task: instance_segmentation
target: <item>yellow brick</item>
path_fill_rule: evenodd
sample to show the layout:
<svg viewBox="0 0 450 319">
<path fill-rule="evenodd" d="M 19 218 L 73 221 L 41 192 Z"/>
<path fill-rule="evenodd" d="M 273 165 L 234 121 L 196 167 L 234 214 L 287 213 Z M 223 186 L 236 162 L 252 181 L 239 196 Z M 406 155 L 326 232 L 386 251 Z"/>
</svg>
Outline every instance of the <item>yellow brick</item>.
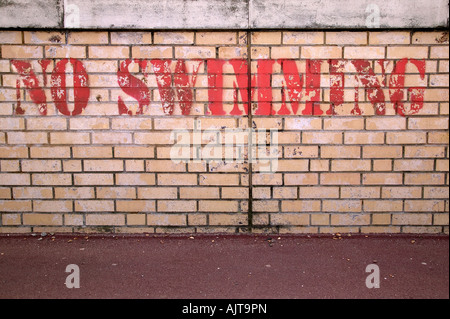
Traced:
<svg viewBox="0 0 450 319">
<path fill-rule="evenodd" d="M 331 225 L 338 225 L 342 226 L 346 225 L 351 226 L 369 225 L 370 223 L 370 215 L 368 214 L 334 214 L 332 215 L 331 216 Z"/>
<path fill-rule="evenodd" d="M 416 214 L 403 213 L 401 214 L 393 214 L 392 220 L 392 224 L 395 225 L 431 225 L 432 223 L 432 214 Z"/>
<path fill-rule="evenodd" d="M 310 171 L 313 172 L 318 172 L 329 171 L 330 167 L 330 161 L 328 160 L 310 160 Z"/>
<path fill-rule="evenodd" d="M 331 170 L 335 172 L 348 171 L 370 171 L 371 169 L 371 161 L 369 160 L 333 160 L 331 164 Z"/>
<path fill-rule="evenodd" d="M 121 174 L 116 174 L 116 183 L 117 185 L 128 186 L 137 185 L 142 186 L 151 185 L 155 185 L 155 174 L 141 173 L 119 173 Z"/>
<path fill-rule="evenodd" d="M 145 225 L 147 217 L 146 214 L 127 214 L 126 217 L 126 224 L 129 226 Z M 130 230 L 133 232 L 133 229 Z"/>
<path fill-rule="evenodd" d="M 137 47 L 132 47 L 132 56 L 133 58 L 142 59 L 146 58 L 153 59 L 168 59 L 173 58 L 172 47 L 147 46 L 135 46 Z"/>
<path fill-rule="evenodd" d="M 142 213 L 149 212 L 155 212 L 156 210 L 156 204 L 154 200 L 145 200 L 119 201 L 119 199 L 116 203 L 116 211 L 119 212 L 137 213 L 142 212 Z"/>
<path fill-rule="evenodd" d="M 404 44 L 410 44 L 410 32 L 396 31 L 389 31 L 387 32 L 370 32 L 369 35 L 369 43 L 372 45 L 395 44 L 395 45 Z"/>
<path fill-rule="evenodd" d="M 359 185 L 360 183 L 360 174 L 358 173 L 323 173 L 320 177 L 320 184 L 325 185 Z"/>
<path fill-rule="evenodd" d="M 70 158 L 70 147 L 44 147 L 40 146 L 38 147 L 30 147 L 30 152 L 31 158 Z"/>
<path fill-rule="evenodd" d="M 372 224 L 375 225 L 390 225 L 391 223 L 391 214 L 388 214 L 379 213 L 375 214 L 372 214 Z"/>
<path fill-rule="evenodd" d="M 288 130 L 302 130 L 300 131 L 309 130 L 321 130 L 322 126 L 322 121 L 321 119 L 313 118 L 286 118 L 285 121 L 285 129 Z"/>
<path fill-rule="evenodd" d="M 109 200 L 76 200 L 75 203 L 75 211 L 78 212 L 110 212 L 114 211 L 114 201 Z"/>
<path fill-rule="evenodd" d="M 178 195 L 177 192 L 177 188 L 173 187 L 141 187 L 139 188 L 138 189 L 138 198 L 141 199 L 177 199 Z"/>
<path fill-rule="evenodd" d="M 283 32 L 283 44 L 291 45 L 296 44 L 302 45 L 323 44 L 324 44 L 324 33 L 322 32 L 300 32 L 294 31 L 296 32 Z"/>
<path fill-rule="evenodd" d="M 422 46 L 400 46 L 396 47 L 388 47 L 387 50 L 387 58 L 390 59 L 401 59 L 406 58 L 423 59 L 427 59 L 428 57 L 428 47 Z"/>
<path fill-rule="evenodd" d="M 81 160 L 67 160 L 63 161 L 63 171 L 66 172 L 81 172 L 82 170 L 82 164 Z"/>
<path fill-rule="evenodd" d="M 90 59 L 94 58 L 107 59 L 126 59 L 130 57 L 129 47 L 123 46 L 89 46 L 88 50 Z"/>
<path fill-rule="evenodd" d="M 363 149 L 363 158 L 401 158 L 402 156 L 402 147 L 400 146 L 364 146 Z"/>
<path fill-rule="evenodd" d="M 45 58 L 58 59 L 70 58 L 77 59 L 82 59 L 86 58 L 86 47 L 82 46 L 68 46 L 65 45 L 61 46 L 46 46 L 45 49 Z"/>
<path fill-rule="evenodd" d="M 392 171 L 393 167 L 393 161 L 391 160 L 374 160 L 373 163 L 373 170 L 376 171 Z"/>
<path fill-rule="evenodd" d="M 185 215 L 177 214 L 151 214 L 147 215 L 147 223 L 148 225 L 157 226 L 186 226 L 187 224 L 186 216 Z"/>
<path fill-rule="evenodd" d="M 186 170 L 186 165 L 185 163 L 181 163 L 177 164 L 170 160 L 147 160 L 145 166 L 146 164 L 146 170 L 149 172 L 185 172 Z"/>
<path fill-rule="evenodd" d="M 188 225 L 193 226 L 203 226 L 207 225 L 207 216 L 203 214 L 189 214 L 188 217 Z"/>
<path fill-rule="evenodd" d="M 32 214 L 24 214 L 23 217 L 23 224 L 26 225 L 32 225 L 41 226 L 45 225 L 50 226 L 55 226 L 62 225 L 62 214 L 38 214 L 34 213 Z"/>
<path fill-rule="evenodd" d="M 93 143 L 96 144 L 131 144 L 132 142 L 132 134 L 130 133 L 105 133 L 94 132 L 92 135 Z"/>
<path fill-rule="evenodd" d="M 47 144 L 48 140 L 47 133 L 43 132 L 10 132 L 6 134 L 8 139 L 8 144 Z"/>
<path fill-rule="evenodd" d="M 108 44 L 108 33 L 106 32 L 94 32 L 88 31 L 90 32 L 70 32 L 68 36 L 68 43 L 71 44 Z"/>
<path fill-rule="evenodd" d="M 406 200 L 405 203 L 405 212 L 444 212 L 445 210 L 445 204 L 444 200 Z"/>
<path fill-rule="evenodd" d="M 20 31 L 4 31 L 0 32 L 0 44 L 22 44 L 22 32 Z"/>
<path fill-rule="evenodd" d="M 203 47 L 197 46 L 195 47 L 176 47 L 175 50 L 175 58 L 178 59 L 208 59 L 215 58 L 216 56 L 216 51 L 214 47 Z"/>
<path fill-rule="evenodd" d="M 109 119 L 105 118 L 74 118 L 70 119 L 70 129 L 73 130 L 105 130 L 109 129 Z"/>
<path fill-rule="evenodd" d="M 322 210 L 325 212 L 344 213 L 349 212 L 361 212 L 362 210 L 362 201 L 360 200 L 324 200 L 322 204 Z"/>
<path fill-rule="evenodd" d="M 50 143 L 53 144 L 66 144 L 70 145 L 77 144 L 89 144 L 90 142 L 90 135 L 89 133 L 67 132 L 60 132 L 56 133 L 50 133 Z"/>
<path fill-rule="evenodd" d="M 311 214 L 311 225 L 322 226 L 331 224 L 330 223 L 330 214 Z"/>
<path fill-rule="evenodd" d="M 334 118 L 332 119 L 325 119 L 324 122 L 324 129 L 327 130 L 363 130 L 364 128 L 364 119 L 353 118 L 347 119 L 349 118 Z"/>
<path fill-rule="evenodd" d="M 287 185 L 317 185 L 318 183 L 318 177 L 319 175 L 315 173 L 303 173 L 301 174 L 284 174 L 284 184 Z M 265 183 L 263 184 L 260 185 L 270 185 L 272 184 Z M 281 183 L 276 183 L 276 185 L 281 185 Z"/>
<path fill-rule="evenodd" d="M 371 47 L 356 46 L 354 47 L 345 47 L 344 50 L 344 59 L 383 59 L 385 56 L 385 48 L 383 47 L 375 47 L 371 46 Z"/>
<path fill-rule="evenodd" d="M 366 121 L 366 129 L 369 130 L 405 130 L 406 128 L 406 119 L 401 117 L 391 118 L 381 118 L 375 117 L 377 118 L 368 118 Z"/>
<path fill-rule="evenodd" d="M 21 219 L 21 214 L 9 214 L 3 213 L 1 217 L 2 226 L 17 226 L 22 224 Z"/>
<path fill-rule="evenodd" d="M 0 173 L 0 185 L 16 186 L 29 185 L 30 185 L 30 176 L 29 174 L 11 173 Z"/>
<path fill-rule="evenodd" d="M 157 211 L 160 212 L 196 212 L 197 210 L 197 202 L 195 201 L 182 200 L 174 201 L 158 200 L 157 205 Z"/>
<path fill-rule="evenodd" d="M 114 181 L 114 179 L 113 174 L 75 174 L 74 177 L 74 181 L 75 185 L 83 185 L 87 186 L 96 185 L 113 185 Z"/>
<path fill-rule="evenodd" d="M 175 130 L 175 129 L 179 130 L 188 129 L 190 130 L 194 128 L 194 122 L 192 119 L 182 118 L 158 118 L 154 120 L 154 129 L 157 130 Z"/>
<path fill-rule="evenodd" d="M 87 172 L 92 172 L 103 171 L 107 172 L 112 171 L 123 171 L 124 167 L 123 161 L 121 160 L 84 160 L 83 162 L 84 166 L 84 170 Z"/>
<path fill-rule="evenodd" d="M 406 174 L 405 175 L 405 185 L 443 185 L 445 182 L 445 174 L 439 173 L 408 173 Z"/>
<path fill-rule="evenodd" d="M 449 188 L 447 187 L 425 187 L 424 190 L 424 198 L 431 198 L 448 199 L 449 197 Z"/>
<path fill-rule="evenodd" d="M 0 167 L 2 172 L 19 172 L 20 170 L 20 164 L 19 160 L 0 160 Z"/>
<path fill-rule="evenodd" d="M 131 146 L 129 147 L 125 146 L 121 146 L 119 147 L 115 147 L 114 150 L 114 157 L 119 158 L 153 158 L 154 156 L 154 149 L 153 147 L 137 146 Z"/>
<path fill-rule="evenodd" d="M 199 177 L 200 185 L 209 186 L 235 186 L 239 185 L 239 175 L 237 174 L 201 174 Z"/>
<path fill-rule="evenodd" d="M 236 201 L 225 201 L 227 200 L 214 201 L 200 200 L 199 203 L 199 212 L 238 212 L 238 202 Z"/>
<path fill-rule="evenodd" d="M 25 172 L 54 172 L 61 171 L 61 161 L 57 160 L 26 160 L 22 161 L 22 171 Z"/>
<path fill-rule="evenodd" d="M 4 147 L 0 147 L 0 158 L 28 158 L 28 148 L 26 147 L 16 147 L 2 146 Z"/>
<path fill-rule="evenodd" d="M 388 144 L 422 144 L 426 143 L 426 133 L 424 132 L 388 132 L 386 136 L 387 145 Z"/>
<path fill-rule="evenodd" d="M 251 36 L 251 43 L 254 45 L 262 45 L 281 44 L 281 40 L 282 36 L 281 32 L 253 32 Z"/>
<path fill-rule="evenodd" d="M 339 59 L 343 57 L 342 54 L 342 49 L 341 47 L 333 46 L 303 46 L 302 49 L 301 54 L 301 58 L 304 59 Z"/>
<path fill-rule="evenodd" d="M 10 188 L 0 187 L 0 199 L 11 199 L 11 190 Z M 17 198 L 19 197 L 14 197 Z"/>
<path fill-rule="evenodd" d="M 209 217 L 209 225 L 214 226 L 244 226 L 248 224 L 248 216 L 245 214 L 222 214 L 219 213 L 215 214 L 211 214 Z"/>
<path fill-rule="evenodd" d="M 93 187 L 59 187 L 55 188 L 55 198 L 58 199 L 91 199 L 95 198 L 95 192 Z"/>
<path fill-rule="evenodd" d="M 394 163 L 394 171 L 433 171 L 434 165 L 434 160 L 420 160 L 414 159 L 416 160 L 395 160 Z"/>
<path fill-rule="evenodd" d="M 422 194 L 422 188 L 420 187 L 383 187 L 382 190 L 382 198 L 391 199 L 413 198 L 421 198 Z"/>
<path fill-rule="evenodd" d="M 380 187 L 342 187 L 341 190 L 341 198 L 346 199 L 344 198 L 355 199 L 376 198 L 380 198 Z"/>
<path fill-rule="evenodd" d="M 71 212 L 73 207 L 72 206 L 72 201 L 68 200 L 48 200 L 44 201 L 40 200 L 35 200 L 33 203 L 33 212 L 46 213 L 67 212 Z"/>
<path fill-rule="evenodd" d="M 309 214 L 305 214 L 299 213 L 295 214 L 283 213 L 279 213 L 275 214 L 271 214 L 271 225 L 276 226 L 292 226 L 305 225 L 309 225 Z"/>
<path fill-rule="evenodd" d="M 73 157 L 76 158 L 112 158 L 112 148 L 110 147 L 73 147 Z"/>
<path fill-rule="evenodd" d="M 449 59 L 449 49 L 448 45 L 444 45 L 446 46 L 435 46 L 431 47 L 430 56 L 431 59 Z"/>
<path fill-rule="evenodd" d="M 384 144 L 384 133 L 380 132 L 346 132 L 344 136 L 345 145 L 346 144 Z"/>
<path fill-rule="evenodd" d="M 274 59 L 299 59 L 300 54 L 300 50 L 299 47 L 285 46 L 281 47 L 271 47 L 271 58 Z"/>
<path fill-rule="evenodd" d="M 398 185 L 402 184 L 402 174 L 400 173 L 366 173 L 368 174 L 363 174 L 363 184 L 366 185 Z"/>
<path fill-rule="evenodd" d="M 25 128 L 25 123 L 24 119 L 18 118 L 0 118 L 0 127 L 3 128 L 1 129 L 6 131 L 13 130 L 24 130 Z"/>
<path fill-rule="evenodd" d="M 135 199 L 136 197 L 136 192 L 135 188 L 131 187 L 98 187 L 97 190 L 97 198 L 102 199 Z"/>
<path fill-rule="evenodd" d="M 392 200 L 364 200 L 364 211 L 367 212 L 376 212 L 380 213 L 393 212 L 402 212 L 403 210 L 403 201 L 399 200 L 396 201 Z"/>
<path fill-rule="evenodd" d="M 43 59 L 43 51 L 44 51 L 42 46 L 34 46 L 28 45 L 30 46 L 10 45 L 1 45 L 2 54 L 2 58 L 7 59 Z"/>
<path fill-rule="evenodd" d="M 0 200 L 0 211 L 3 212 L 30 212 L 32 209 L 30 200 Z"/>
<path fill-rule="evenodd" d="M 367 44 L 367 33 L 365 32 L 347 32 L 340 31 L 336 32 L 326 32 L 326 44 L 352 45 L 363 44 Z"/>
<path fill-rule="evenodd" d="M 281 211 L 284 212 L 293 212 L 297 213 L 306 212 L 320 212 L 321 208 L 321 205 L 319 200 L 285 200 L 287 201 L 282 201 Z"/>
<path fill-rule="evenodd" d="M 220 198 L 219 189 L 220 188 L 214 187 L 198 187 L 194 188 L 190 187 L 184 187 L 180 188 L 180 198 L 183 199 L 216 199 Z M 216 203 L 217 206 L 217 202 L 213 202 Z"/>
<path fill-rule="evenodd" d="M 235 32 L 197 32 L 196 35 L 196 44 L 199 45 L 229 45 L 236 44 L 237 42 L 237 33 Z"/>
<path fill-rule="evenodd" d="M 341 133 L 337 133 L 313 132 L 315 133 L 309 132 L 303 132 L 302 135 L 302 142 L 305 144 L 342 144 L 343 138 L 343 134 Z"/>
<path fill-rule="evenodd" d="M 151 32 L 111 32 L 111 44 L 125 44 L 123 45 L 132 44 L 138 44 L 136 45 L 145 44 L 151 44 L 152 42 L 152 36 Z"/>
<path fill-rule="evenodd" d="M 408 128 L 412 130 L 431 130 L 435 129 L 440 130 L 444 130 L 448 129 L 449 125 L 449 121 L 448 118 L 410 118 L 408 121 Z"/>
<path fill-rule="evenodd" d="M 195 174 L 158 174 L 158 185 L 170 186 L 179 185 L 197 185 L 197 175 Z"/>
<path fill-rule="evenodd" d="M 194 32 L 155 32 L 154 35 L 154 43 L 157 44 L 193 44 L 194 42 Z"/>
<path fill-rule="evenodd" d="M 116 213 L 112 214 L 87 214 L 86 217 L 86 225 L 99 226 L 116 226 L 125 225 L 125 215 L 123 214 L 119 214 Z"/>
<path fill-rule="evenodd" d="M 339 198 L 339 188 L 337 187 L 300 187 L 300 193 L 299 197 L 302 199 L 315 199 L 334 198 Z"/>
</svg>

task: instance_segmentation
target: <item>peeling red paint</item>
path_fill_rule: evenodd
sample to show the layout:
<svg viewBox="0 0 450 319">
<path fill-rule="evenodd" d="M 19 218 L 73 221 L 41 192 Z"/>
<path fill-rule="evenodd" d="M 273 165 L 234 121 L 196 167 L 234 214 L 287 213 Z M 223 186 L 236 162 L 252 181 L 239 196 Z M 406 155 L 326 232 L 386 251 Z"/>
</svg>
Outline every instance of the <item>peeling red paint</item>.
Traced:
<svg viewBox="0 0 450 319">
<path fill-rule="evenodd" d="M 404 116 L 417 114 L 423 107 L 424 100 L 425 88 L 413 87 L 408 88 L 408 92 L 410 92 L 410 98 L 411 102 L 409 108 L 403 103 L 404 99 L 404 93 L 405 79 L 406 67 L 408 63 L 412 63 L 418 70 L 422 81 L 425 77 L 425 72 L 426 64 L 424 60 L 406 59 L 406 58 L 397 62 L 391 76 L 389 84 L 390 99 L 393 104 L 397 114 Z"/>
<path fill-rule="evenodd" d="M 251 101 L 257 102 L 253 111 L 254 115 L 299 115 L 322 115 L 321 102 L 321 68 L 325 60 L 306 60 L 305 74 L 300 74 L 296 61 L 263 59 L 256 62 L 257 70 L 252 75 L 252 87 L 249 91 L 249 68 L 248 61 L 244 59 L 222 60 L 224 59 L 193 60 L 193 70 L 188 72 L 185 59 L 177 60 L 174 73 L 171 68 L 173 61 L 160 59 L 147 60 L 129 59 L 122 62 L 117 73 L 117 81 L 123 92 L 136 100 L 140 106 L 135 110 L 128 108 L 120 95 L 118 99 L 118 114 L 143 115 L 151 103 L 151 92 L 147 84 L 149 64 L 153 67 L 164 113 L 173 116 L 177 102 L 183 115 L 190 115 L 195 96 L 194 90 L 200 68 L 205 62 L 207 71 L 209 105 L 207 114 L 212 116 L 235 115 L 248 115 Z M 422 79 L 425 78 L 425 60 L 403 59 L 397 62 L 391 75 L 386 75 L 386 61 L 352 60 L 335 59 L 329 60 L 330 96 L 329 94 L 330 108 L 326 111 L 326 115 L 337 115 L 337 107 L 344 105 L 345 79 L 346 73 L 350 65 L 354 68 L 356 82 L 361 83 L 355 88 L 353 115 L 363 115 L 359 106 L 360 98 L 360 87 L 364 89 L 375 110 L 376 115 L 386 115 L 386 102 L 384 90 L 389 82 L 390 99 L 397 114 L 405 116 L 418 113 L 423 107 L 425 88 L 411 87 L 407 89 L 410 94 L 410 103 L 405 105 L 404 93 L 406 66 L 410 63 L 416 66 Z M 63 59 L 56 64 L 51 76 L 51 93 L 57 109 L 64 115 L 73 116 L 81 114 L 88 104 L 90 92 L 88 74 L 81 61 L 76 59 Z M 22 82 L 29 92 L 31 99 L 39 108 L 41 115 L 47 115 L 47 105 L 45 93 L 29 62 L 12 60 L 12 64 L 20 75 L 16 85 L 17 104 L 15 108 L 15 114 L 25 114 L 20 102 L 21 96 L 20 87 Z M 225 111 L 223 102 L 224 88 L 224 68 L 227 64 L 232 66 L 235 78 L 233 82 L 233 108 L 229 114 Z M 284 79 L 281 90 L 281 108 L 276 112 L 273 107 L 273 92 L 272 81 L 275 65 L 280 66 Z M 74 68 L 74 111 L 70 110 L 67 102 L 66 67 L 70 63 Z M 137 63 L 144 78 L 140 79 L 130 73 L 129 69 L 130 63 Z M 52 60 L 40 60 L 45 88 L 47 79 L 46 71 Z M 381 68 L 381 77 L 375 73 L 371 63 L 377 63 Z M 301 103 L 305 105 L 304 109 L 300 112 Z"/>
<path fill-rule="evenodd" d="M 51 94 L 56 107 L 62 114 L 69 116 L 75 116 L 81 114 L 88 104 L 90 93 L 90 89 L 88 83 L 88 75 L 81 61 L 74 59 L 63 59 L 57 63 L 51 77 Z M 69 62 L 73 67 L 74 97 L 74 107 L 73 111 L 70 110 L 67 101 L 66 71 L 66 67 Z"/>
<path fill-rule="evenodd" d="M 125 93 L 137 100 L 139 104 L 138 108 L 135 112 L 136 115 L 140 115 L 144 114 L 144 109 L 150 105 L 150 92 L 146 84 L 134 76 L 129 72 L 129 66 L 134 60 L 126 60 L 121 63 L 120 68 L 117 74 L 118 80 L 119 85 Z M 128 108 L 125 104 L 122 98 L 119 95 L 118 100 L 118 104 L 119 114 L 122 115 L 124 114 L 133 115 L 133 111 Z M 134 62 L 139 64 L 141 68 L 145 70 L 147 65 L 144 61 L 135 60 Z"/>
<path fill-rule="evenodd" d="M 24 61 L 12 60 L 11 63 L 17 70 L 21 77 L 22 82 L 29 91 L 30 96 L 32 100 L 38 107 L 39 111 L 41 115 L 47 115 L 47 104 L 45 92 L 39 84 L 39 81 L 34 72 L 32 68 L 31 63 Z M 24 111 L 19 107 L 18 109 L 16 106 L 16 113 L 19 112 L 19 114 Z M 17 89 L 20 89 L 20 82 L 21 81 L 17 82 L 18 86 Z"/>
</svg>

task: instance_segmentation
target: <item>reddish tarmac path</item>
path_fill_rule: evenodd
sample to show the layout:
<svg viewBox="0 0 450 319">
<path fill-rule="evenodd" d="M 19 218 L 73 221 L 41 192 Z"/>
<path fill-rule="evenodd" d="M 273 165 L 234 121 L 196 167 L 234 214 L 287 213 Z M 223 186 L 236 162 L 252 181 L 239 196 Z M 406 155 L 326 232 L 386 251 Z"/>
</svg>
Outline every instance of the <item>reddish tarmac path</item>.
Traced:
<svg viewBox="0 0 450 319">
<path fill-rule="evenodd" d="M 349 236 L 336 237 L 259 235 L 227 236 L 162 236 L 74 235 L 47 235 L 43 237 L 39 234 L 35 236 L 23 235 L 0 236 L 0 299 L 30 298 L 43 299 L 63 298 L 72 299 L 109 298 L 190 299 L 262 299 L 383 298 L 449 298 L 449 236 Z M 80 289 L 68 289 L 65 284 L 67 276 L 66 267 L 70 264 L 78 265 L 80 272 Z M 366 267 L 370 264 L 378 265 L 380 272 L 380 288 L 368 289 L 366 285 Z"/>
</svg>

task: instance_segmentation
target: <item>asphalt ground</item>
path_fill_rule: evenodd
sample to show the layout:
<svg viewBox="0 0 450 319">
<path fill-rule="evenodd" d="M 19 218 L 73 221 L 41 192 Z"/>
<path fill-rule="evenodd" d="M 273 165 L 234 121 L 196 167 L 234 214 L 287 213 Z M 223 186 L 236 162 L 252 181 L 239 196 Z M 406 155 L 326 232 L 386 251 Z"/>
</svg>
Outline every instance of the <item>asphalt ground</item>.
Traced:
<svg viewBox="0 0 450 319">
<path fill-rule="evenodd" d="M 0 235 L 0 299 L 254 299 L 449 299 L 449 236 L 404 236 L 346 235 L 324 236 L 231 235 L 178 235 L 174 236 L 77 234 L 63 235 L 43 234 L 29 235 Z M 69 264 L 78 266 L 80 288 L 67 288 L 66 282 L 73 282 L 75 271 L 66 268 Z M 379 288 L 367 288 L 367 282 L 376 283 L 377 267 L 379 271 Z M 376 266 L 367 270 L 368 264 Z"/>
</svg>

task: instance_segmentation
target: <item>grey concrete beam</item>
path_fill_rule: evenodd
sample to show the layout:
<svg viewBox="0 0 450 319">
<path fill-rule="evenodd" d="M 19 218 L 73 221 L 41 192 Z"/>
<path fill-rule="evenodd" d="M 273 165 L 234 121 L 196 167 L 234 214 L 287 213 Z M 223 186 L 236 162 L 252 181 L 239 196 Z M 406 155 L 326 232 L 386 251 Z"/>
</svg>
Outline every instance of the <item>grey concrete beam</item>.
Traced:
<svg viewBox="0 0 450 319">
<path fill-rule="evenodd" d="M 0 28 L 57 28 L 62 27 L 62 15 L 63 9 L 62 4 L 63 0 L 0 0 Z"/>
<path fill-rule="evenodd" d="M 51 28 L 104 29 L 167 29 L 280 29 L 347 29 L 384 28 L 434 28 L 447 26 L 449 17 L 448 0 L 0 0 L 0 28 Z"/>
<path fill-rule="evenodd" d="M 448 0 L 319 0 L 276 0 L 272 1 L 262 0 L 250 0 L 250 28 L 284 28 L 307 29 L 311 28 L 324 29 L 340 28 L 345 29 L 376 28 L 434 28 L 447 26 L 449 17 Z"/>
<path fill-rule="evenodd" d="M 158 0 L 154 1 L 148 0 L 66 0 L 65 27 L 96 28 L 118 29 L 122 28 L 131 29 L 248 29 L 248 0 Z M 79 18 L 75 16 L 78 11 Z"/>
</svg>

